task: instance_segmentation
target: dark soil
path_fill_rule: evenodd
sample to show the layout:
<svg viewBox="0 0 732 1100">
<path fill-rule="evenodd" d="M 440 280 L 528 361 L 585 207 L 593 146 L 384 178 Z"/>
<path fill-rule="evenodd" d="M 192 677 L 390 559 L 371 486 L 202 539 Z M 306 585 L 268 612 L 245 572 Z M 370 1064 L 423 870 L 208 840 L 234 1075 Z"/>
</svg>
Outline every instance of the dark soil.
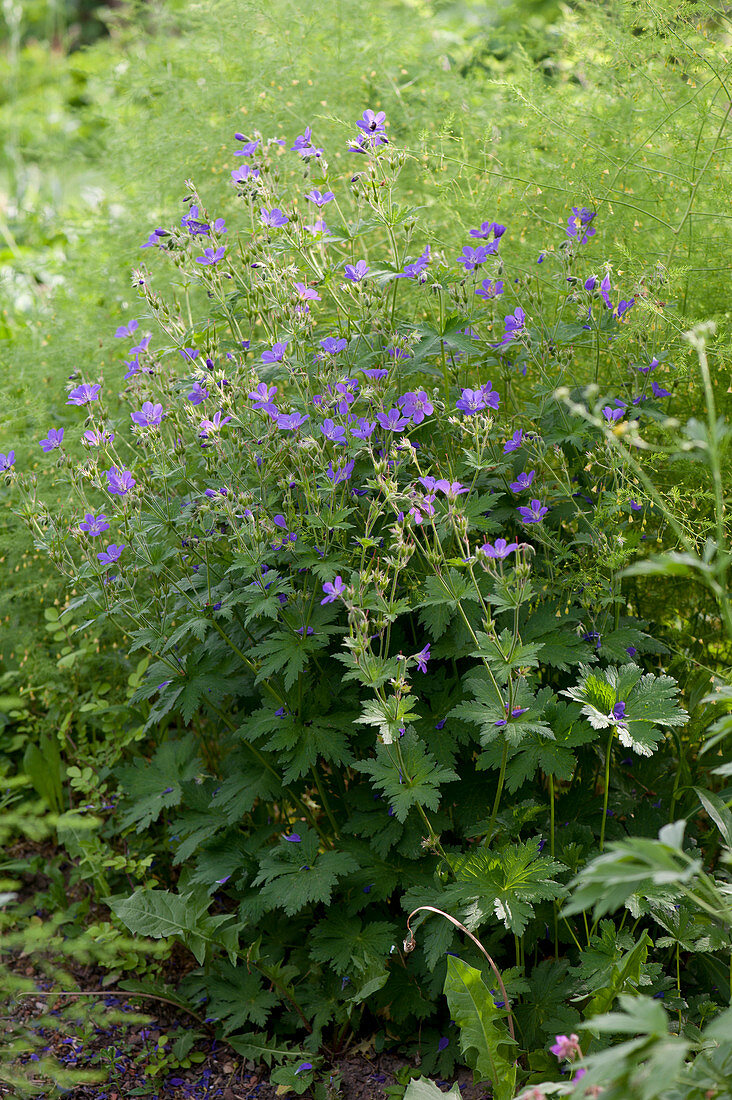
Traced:
<svg viewBox="0 0 732 1100">
<path fill-rule="evenodd" d="M 159 1000 L 124 991 L 124 974 L 113 985 L 111 974 L 101 966 L 77 964 L 65 957 L 57 960 L 4 951 L 0 960 L 11 974 L 31 982 L 37 992 L 15 997 L 4 989 L 2 1012 L 6 1042 L 24 1033 L 15 1065 L 35 1084 L 32 1095 L 40 1099 L 62 1096 L 71 1100 L 126 1100 L 135 1096 L 153 1100 L 274 1100 L 287 1094 L 269 1082 L 269 1069 L 245 1060 L 226 1043 L 215 1038 L 212 1027 L 189 1016 L 182 1008 L 165 1001 L 165 989 L 173 989 L 195 962 L 178 944 L 162 967 Z M 333 1083 L 326 1100 L 387 1100 L 394 1095 L 387 1090 L 406 1081 L 410 1068 L 419 1076 L 418 1066 L 394 1052 L 375 1053 L 367 1041 L 319 1068 L 319 1080 Z M 37 916 L 48 917 L 50 879 L 45 870 L 55 865 L 65 881 L 63 897 L 67 905 L 89 897 L 86 888 L 74 880 L 71 866 L 52 844 L 23 841 L 13 846 L 6 854 L 29 869 L 22 875 L 21 899 L 30 902 Z M 470 1071 L 464 1070 L 449 1082 L 439 1082 L 446 1092 L 457 1079 L 464 1100 L 489 1100 L 485 1086 L 473 1086 Z M 96 1083 L 74 1083 L 63 1087 L 58 1070 L 93 1073 Z M 192 1029 L 198 1033 L 186 1059 L 175 1059 L 170 1052 Z M 108 920 L 108 909 L 92 902 L 86 921 Z M 0 1098 L 18 1094 L 0 1079 Z M 83 995 L 53 992 L 70 988 L 83 991 Z M 302 1094 L 304 1100 L 315 1100 L 309 1090 Z M 47 1058 L 59 1068 L 48 1067 Z"/>
<path fill-rule="evenodd" d="M 268 1070 L 241 1059 L 228 1045 L 211 1037 L 197 1040 L 192 1050 L 203 1059 L 189 1068 L 165 1068 L 155 1074 L 159 1037 L 168 1036 L 167 1049 L 197 1022 L 185 1018 L 174 1006 L 103 988 L 104 972 L 88 967 L 63 966 L 85 992 L 97 988 L 99 994 L 82 999 L 97 1015 L 94 1023 L 80 1010 L 76 1029 L 64 1010 L 80 1002 L 82 998 L 61 994 L 47 998 L 49 983 L 44 973 L 22 959 L 15 959 L 11 969 L 35 982 L 39 994 L 19 998 L 10 1005 L 13 1022 L 24 1025 L 40 1042 L 36 1052 L 19 1056 L 32 1080 L 35 1063 L 44 1057 L 52 1057 L 65 1069 L 94 1071 L 99 1080 L 93 1084 L 77 1084 L 62 1093 L 71 1100 L 126 1100 L 132 1096 L 158 1100 L 272 1100 L 285 1094 L 268 1082 Z M 403 1057 L 390 1053 L 374 1054 L 350 1053 L 321 1070 L 321 1081 L 333 1077 L 333 1100 L 377 1100 L 390 1097 L 386 1089 L 398 1084 L 398 1074 L 410 1065 Z M 465 1100 L 484 1100 L 489 1094 L 483 1087 L 474 1087 L 466 1070 L 457 1077 Z M 38 1098 L 57 1095 L 49 1082 L 37 1078 Z M 59 1024 L 47 1027 L 35 1022 L 44 1014 L 54 1017 Z M 13 1097 L 13 1090 L 0 1084 L 0 1097 Z M 312 1092 L 303 1093 L 305 1100 L 312 1100 Z M 447 1092 L 448 1082 L 440 1082 Z"/>
</svg>

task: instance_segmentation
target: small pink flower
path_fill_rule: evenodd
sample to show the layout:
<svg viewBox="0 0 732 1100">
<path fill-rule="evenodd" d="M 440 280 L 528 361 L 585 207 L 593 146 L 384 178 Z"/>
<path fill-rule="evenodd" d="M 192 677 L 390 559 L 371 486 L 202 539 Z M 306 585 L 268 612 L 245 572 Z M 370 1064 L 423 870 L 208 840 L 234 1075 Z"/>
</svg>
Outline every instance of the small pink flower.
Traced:
<svg viewBox="0 0 732 1100">
<path fill-rule="evenodd" d="M 571 1061 L 578 1055 L 581 1056 L 582 1052 L 579 1043 L 579 1039 L 577 1035 L 573 1033 L 568 1037 L 565 1035 L 557 1035 L 555 1044 L 550 1047 L 550 1051 L 560 1060 L 567 1059 Z"/>
</svg>

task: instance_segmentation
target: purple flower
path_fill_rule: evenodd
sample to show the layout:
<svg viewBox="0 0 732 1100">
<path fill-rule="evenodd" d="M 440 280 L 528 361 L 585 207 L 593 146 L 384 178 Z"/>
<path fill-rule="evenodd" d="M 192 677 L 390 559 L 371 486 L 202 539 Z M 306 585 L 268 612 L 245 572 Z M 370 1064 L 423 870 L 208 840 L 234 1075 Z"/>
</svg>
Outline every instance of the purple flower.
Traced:
<svg viewBox="0 0 732 1100">
<path fill-rule="evenodd" d="M 510 453 L 518 449 L 522 445 L 523 439 L 523 431 L 520 429 L 515 431 L 510 439 L 504 443 L 503 453 L 506 454 Z"/>
<path fill-rule="evenodd" d="M 82 406 L 98 399 L 98 394 L 102 384 L 97 384 L 83 383 L 70 392 L 66 404 Z"/>
<path fill-rule="evenodd" d="M 204 249 L 204 255 L 196 258 L 196 262 L 202 265 L 216 265 L 223 257 L 226 250 L 224 246 L 221 246 L 215 250 L 211 247 Z"/>
<path fill-rule="evenodd" d="M 589 238 L 595 235 L 596 231 L 594 227 L 590 224 L 596 216 L 595 212 L 583 207 L 582 208 L 572 207 L 572 213 L 569 218 L 566 232 L 568 237 L 574 238 L 581 237 L 580 242 L 582 244 L 586 243 Z"/>
<path fill-rule="evenodd" d="M 456 403 L 456 407 L 466 415 L 471 415 L 488 407 L 498 409 L 500 398 L 499 394 L 492 390 L 492 384 L 488 382 L 478 390 L 467 388 L 462 389 L 461 396 Z"/>
<path fill-rule="evenodd" d="M 198 405 L 204 401 L 209 395 L 209 390 L 203 386 L 200 382 L 196 381 L 193 385 L 191 392 L 187 396 L 187 400 L 193 404 Z"/>
<path fill-rule="evenodd" d="M 326 222 L 322 219 L 318 219 L 311 225 L 305 225 L 306 230 L 313 235 L 317 235 L 319 233 L 328 233 L 329 231 Z"/>
<path fill-rule="evenodd" d="M 111 564 L 117 561 L 125 548 L 126 544 L 117 545 L 115 544 L 111 544 L 107 546 L 106 551 L 99 552 L 97 555 L 98 560 L 104 564 Z"/>
<path fill-rule="evenodd" d="M 441 1037 L 438 1041 L 437 1047 L 439 1053 L 443 1051 L 449 1046 L 449 1038 L 445 1037 Z"/>
<path fill-rule="evenodd" d="M 345 264 L 345 278 L 356 283 L 361 282 L 366 276 L 370 269 L 365 260 L 359 260 L 355 265 Z"/>
<path fill-rule="evenodd" d="M 345 338 L 339 339 L 332 337 L 328 337 L 321 341 L 320 340 L 320 345 L 327 354 L 332 355 L 336 355 L 347 347 L 347 341 Z"/>
<path fill-rule="evenodd" d="M 457 258 L 457 263 L 463 264 L 466 272 L 470 272 L 485 261 L 489 256 L 497 251 L 498 246 L 496 240 L 487 245 L 483 245 L 476 248 L 467 245 L 463 247 L 462 255 Z"/>
<path fill-rule="evenodd" d="M 339 466 L 334 469 L 332 462 L 328 465 L 326 475 L 333 485 L 337 485 L 343 481 L 350 479 L 354 468 L 355 462 L 352 460 L 342 467 Z"/>
<path fill-rule="evenodd" d="M 514 542 L 509 544 L 504 538 L 497 538 L 494 544 L 487 542 L 479 548 L 479 552 L 492 559 L 502 560 L 518 549 L 518 543 Z"/>
<path fill-rule="evenodd" d="M 245 164 L 231 171 L 231 178 L 236 183 L 243 183 L 250 179 L 258 179 L 260 176 L 260 170 L 247 164 Z"/>
<path fill-rule="evenodd" d="M 362 370 L 364 377 L 371 381 L 378 381 L 387 377 L 389 372 L 387 368 L 370 368 Z"/>
<path fill-rule="evenodd" d="M 130 361 L 123 360 L 123 365 L 129 368 L 123 379 L 124 381 L 136 374 L 140 369 L 140 364 L 137 357 L 133 357 Z"/>
<path fill-rule="evenodd" d="M 146 351 L 151 341 L 152 335 L 148 333 L 143 337 L 142 337 L 138 344 L 134 346 L 130 349 L 130 354 L 133 355 Z"/>
<path fill-rule="evenodd" d="M 190 234 L 194 236 L 199 235 L 208 235 L 210 230 L 210 224 L 199 220 L 199 207 L 195 204 L 190 207 L 189 213 L 182 216 L 181 221 L 181 226 L 187 228 Z"/>
<path fill-rule="evenodd" d="M 305 198 L 314 203 L 317 207 L 321 207 L 334 199 L 335 197 L 333 191 L 327 191 L 322 194 L 319 190 L 314 188 L 311 192 L 305 195 Z"/>
<path fill-rule="evenodd" d="M 355 422 L 355 425 L 351 424 L 350 431 L 351 435 L 358 439 L 365 440 L 370 438 L 376 426 L 376 422 L 370 422 L 362 417 L 358 417 Z"/>
<path fill-rule="evenodd" d="M 255 391 L 249 393 L 248 398 L 254 402 L 253 407 L 254 411 L 263 409 L 269 413 L 275 414 L 276 410 L 272 400 L 277 391 L 277 386 L 267 387 L 265 382 L 260 382 Z"/>
<path fill-rule="evenodd" d="M 506 227 L 493 222 L 484 221 L 478 229 L 474 229 L 470 230 L 470 234 L 473 238 L 482 239 L 488 239 L 492 232 L 496 240 L 505 233 Z"/>
<path fill-rule="evenodd" d="M 223 412 L 219 411 L 214 414 L 213 419 L 205 419 L 201 421 L 199 427 L 200 429 L 199 434 L 207 438 L 208 433 L 217 431 L 232 419 L 230 416 L 223 417 Z"/>
<path fill-rule="evenodd" d="M 84 519 L 79 525 L 80 530 L 86 532 L 90 537 L 94 537 L 109 529 L 109 525 L 106 520 L 106 515 L 101 513 L 98 517 L 91 513 L 86 513 Z"/>
<path fill-rule="evenodd" d="M 324 598 L 320 601 L 321 605 L 334 602 L 344 592 L 346 587 L 343 582 L 342 577 L 338 574 L 333 582 L 325 582 L 322 587 L 326 594 Z"/>
<path fill-rule="evenodd" d="M 0 472 L 2 472 L 10 470 L 14 464 L 15 456 L 14 451 L 10 451 L 6 454 L 0 452 Z"/>
<path fill-rule="evenodd" d="M 426 391 L 422 390 L 417 393 L 410 391 L 398 399 L 398 404 L 406 417 L 410 417 L 415 425 L 420 424 L 425 418 L 433 413 L 433 406 L 428 397 Z"/>
<path fill-rule="evenodd" d="M 597 284 L 597 280 L 596 276 L 592 275 L 584 282 L 584 287 L 588 292 L 592 292 Z"/>
<path fill-rule="evenodd" d="M 454 499 L 458 496 L 469 492 L 469 488 L 464 486 L 459 482 L 450 482 L 446 479 L 438 479 L 434 481 L 433 489 L 444 493 L 449 499 Z M 422 479 L 423 482 L 428 479 Z"/>
<path fill-rule="evenodd" d="M 129 470 L 121 470 L 113 465 L 106 473 L 108 484 L 108 490 L 111 494 L 123 496 L 127 494 L 134 486 L 136 482 Z"/>
<path fill-rule="evenodd" d="M 267 363 L 278 362 L 282 360 L 290 341 L 285 341 L 283 342 L 276 342 L 271 349 L 262 353 L 261 357 L 263 361 Z"/>
<path fill-rule="evenodd" d="M 315 148 L 311 141 L 312 128 L 307 126 L 303 135 L 298 135 L 290 151 L 295 151 L 299 153 L 302 158 L 308 158 L 313 156 L 318 157 L 322 154 L 323 150 Z"/>
<path fill-rule="evenodd" d="M 385 112 L 381 111 L 377 113 L 370 109 L 366 109 L 361 119 L 356 122 L 357 128 L 367 135 L 371 135 L 385 132 Z"/>
<path fill-rule="evenodd" d="M 256 151 L 260 143 L 259 139 L 248 141 L 244 135 L 237 133 L 234 138 L 245 143 L 241 149 L 233 151 L 235 156 L 252 156 Z"/>
<path fill-rule="evenodd" d="M 523 506 L 519 507 L 518 511 L 523 523 L 528 524 L 532 524 L 539 523 L 548 512 L 548 507 L 543 506 L 538 499 L 533 499 L 530 503 L 529 507 Z"/>
<path fill-rule="evenodd" d="M 430 246 L 427 245 L 423 253 L 414 261 L 406 266 L 403 272 L 397 275 L 396 278 L 418 278 L 424 271 L 428 265 L 430 257 Z"/>
<path fill-rule="evenodd" d="M 163 407 L 161 403 L 154 404 L 149 401 L 144 402 L 141 410 L 130 413 L 133 423 L 141 427 L 151 427 L 160 425 L 163 418 Z"/>
<path fill-rule="evenodd" d="M 118 327 L 114 333 L 115 338 L 119 338 L 132 337 L 134 331 L 138 328 L 139 322 L 133 319 L 126 325 Z"/>
<path fill-rule="evenodd" d="M 336 444 L 342 445 L 346 444 L 345 427 L 341 425 L 336 425 L 332 418 L 326 418 L 320 429 L 325 438 Z"/>
<path fill-rule="evenodd" d="M 654 381 L 651 386 L 653 394 L 656 398 L 666 397 L 670 396 L 670 392 L 662 387 Z"/>
<path fill-rule="evenodd" d="M 513 314 L 509 314 L 504 318 L 506 329 L 501 345 L 505 345 L 509 343 L 525 329 L 525 312 L 519 305 Z"/>
<path fill-rule="evenodd" d="M 601 295 L 607 308 L 612 309 L 612 303 L 610 299 L 611 282 L 609 274 L 607 272 L 600 284 Z"/>
<path fill-rule="evenodd" d="M 383 429 L 393 432 L 401 432 L 409 425 L 410 421 L 407 417 L 403 417 L 398 408 L 391 408 L 388 413 L 380 412 L 376 414 L 379 423 Z"/>
<path fill-rule="evenodd" d="M 292 412 L 288 414 L 277 413 L 276 418 L 277 427 L 282 430 L 292 431 L 298 428 L 309 419 L 309 415 L 303 415 L 297 412 Z"/>
<path fill-rule="evenodd" d="M 613 424 L 617 421 L 623 418 L 625 411 L 624 407 L 614 408 L 607 406 L 602 410 L 608 424 Z"/>
<path fill-rule="evenodd" d="M 313 1067 L 311 1063 L 307 1062 L 302 1062 L 299 1066 L 295 1071 L 295 1075 L 308 1070 L 312 1070 Z"/>
<path fill-rule="evenodd" d="M 615 314 L 619 320 L 624 314 L 624 313 L 631 309 L 635 302 L 635 298 L 634 297 L 629 300 L 621 300 L 618 304 Z"/>
<path fill-rule="evenodd" d="M 503 281 L 498 281 L 494 283 L 489 279 L 485 279 L 481 281 L 481 286 L 475 290 L 475 294 L 483 299 L 488 300 L 498 296 L 502 294 L 504 289 L 504 285 Z"/>
<path fill-rule="evenodd" d="M 284 840 L 291 843 L 300 843 L 301 839 L 300 835 L 296 833 L 291 834 L 283 836 Z"/>
<path fill-rule="evenodd" d="M 144 248 L 148 248 L 156 245 L 160 246 L 160 239 L 169 235 L 167 231 L 159 227 L 152 231 L 148 239 L 144 244 L 139 247 Z"/>
<path fill-rule="evenodd" d="M 414 660 L 416 660 L 418 669 L 421 673 L 426 674 L 427 670 L 427 662 L 430 658 L 430 644 L 428 643 L 421 651 L 414 656 Z"/>
<path fill-rule="evenodd" d="M 650 362 L 647 366 L 638 366 L 637 369 L 640 373 L 646 374 L 655 369 L 659 364 L 659 360 L 655 357 L 653 357 Z"/>
<path fill-rule="evenodd" d="M 275 207 L 270 211 L 265 208 L 261 208 L 260 213 L 260 219 L 262 224 L 269 228 L 278 228 L 288 224 L 289 219 L 279 208 Z"/>
<path fill-rule="evenodd" d="M 85 431 L 82 440 L 85 445 L 92 446 L 99 446 L 113 441 L 115 437 L 114 432 L 103 430 L 94 429 Z"/>
<path fill-rule="evenodd" d="M 613 706 L 612 715 L 613 719 L 619 723 L 624 723 L 626 715 L 626 702 L 621 700 Z"/>
<path fill-rule="evenodd" d="M 510 483 L 510 487 L 513 492 L 517 494 L 528 489 L 531 485 L 535 476 L 535 471 L 533 469 L 527 473 L 525 472 L 521 472 L 515 481 Z"/>
<path fill-rule="evenodd" d="M 64 429 L 48 429 L 48 437 L 38 442 L 43 451 L 47 453 L 59 447 L 63 441 Z"/>
<path fill-rule="evenodd" d="M 320 296 L 317 291 L 300 282 L 295 282 L 294 287 L 298 294 L 299 299 L 302 301 L 315 300 L 321 300 Z"/>
</svg>

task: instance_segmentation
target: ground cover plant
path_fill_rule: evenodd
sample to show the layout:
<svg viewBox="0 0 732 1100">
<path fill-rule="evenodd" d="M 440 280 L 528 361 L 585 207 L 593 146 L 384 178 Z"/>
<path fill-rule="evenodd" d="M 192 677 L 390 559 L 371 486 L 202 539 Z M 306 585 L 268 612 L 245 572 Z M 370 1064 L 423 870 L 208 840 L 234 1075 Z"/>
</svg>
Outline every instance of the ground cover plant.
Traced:
<svg viewBox="0 0 732 1100">
<path fill-rule="evenodd" d="M 273 1081 L 305 1093 L 328 1060 L 360 1038 L 407 1045 L 428 1072 L 446 1074 L 465 1056 L 502 1096 L 560 1077 L 556 1053 L 587 1054 L 584 1026 L 600 1034 L 616 998 L 646 993 L 670 1006 L 674 1033 L 688 1041 L 729 1002 L 729 940 L 723 915 L 690 909 L 682 934 L 676 895 L 631 903 L 615 921 L 564 906 L 569 884 L 628 834 L 647 837 L 682 816 L 710 868 L 720 856 L 720 839 L 699 810 L 726 822 L 724 779 L 699 752 L 714 713 L 704 697 L 729 658 L 719 627 L 728 617 L 724 499 L 729 462 L 713 404 L 720 396 L 726 334 L 704 346 L 707 429 L 692 422 L 680 441 L 674 416 L 700 406 L 683 319 L 700 296 L 688 262 L 699 246 L 690 231 L 686 265 L 674 261 L 699 189 L 711 177 L 726 115 L 707 142 L 707 116 L 696 139 L 705 156 L 664 247 L 621 261 L 616 212 L 579 189 L 543 223 L 536 205 L 507 217 L 472 189 L 456 220 L 453 205 L 469 166 L 456 163 L 448 192 L 453 218 L 444 229 L 413 201 L 425 151 L 408 147 L 377 102 L 357 120 L 328 119 L 269 136 L 264 126 L 238 131 L 209 185 L 186 184 L 184 206 L 133 227 L 146 264 L 134 270 L 139 309 L 110 312 L 102 347 L 86 355 L 30 446 L 6 444 L 2 460 L 11 494 L 40 551 L 66 576 L 70 598 L 45 621 L 84 705 L 63 710 L 64 687 L 56 672 L 49 712 L 9 699 L 7 775 L 32 729 L 24 777 L 61 819 L 57 834 L 119 926 L 145 937 L 180 939 L 198 963 L 179 991 L 244 1056 L 274 1063 Z M 659 582 L 628 568 L 635 558 L 671 545 L 686 552 Z M 663 605 L 673 573 L 685 576 L 675 623 Z M 115 704 L 107 704 L 95 651 L 101 637 Z M 657 1004 L 643 1024 L 636 998 L 633 1028 L 661 1035 Z M 699 642 L 679 641 L 686 606 L 692 606 Z M 464 1039 L 477 1020 L 491 1038 L 486 1048 Z M 416 948 L 404 940 L 406 916 L 415 909 Z M 89 723 L 80 755 L 73 742 L 80 721 Z M 57 720 L 66 720 L 61 755 L 54 749 Z M 461 928 L 431 915 L 424 905 L 450 913 Z M 462 929 L 481 938 L 493 967 Z M 678 829 L 661 842 L 681 852 Z"/>
</svg>

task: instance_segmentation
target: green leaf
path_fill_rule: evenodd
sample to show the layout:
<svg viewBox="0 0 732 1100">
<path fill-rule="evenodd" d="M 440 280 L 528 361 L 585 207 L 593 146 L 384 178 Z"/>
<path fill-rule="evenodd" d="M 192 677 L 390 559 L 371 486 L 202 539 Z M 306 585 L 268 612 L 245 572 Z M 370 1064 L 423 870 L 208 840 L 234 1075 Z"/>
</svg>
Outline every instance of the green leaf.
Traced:
<svg viewBox="0 0 732 1100">
<path fill-rule="evenodd" d="M 354 721 L 359 724 L 375 725 L 379 727 L 379 735 L 384 746 L 399 740 L 402 733 L 408 722 L 420 718 L 415 709 L 417 701 L 414 697 L 408 695 L 398 698 L 393 694 L 383 701 L 377 697 L 367 701 L 363 706 L 362 714 Z"/>
<path fill-rule="evenodd" d="M 589 863 L 582 869 L 570 885 L 572 894 L 561 915 L 569 916 L 592 907 L 596 919 L 622 906 L 631 895 L 650 886 L 679 886 L 692 880 L 702 870 L 702 860 L 681 850 L 685 822 L 681 821 L 661 828 L 658 839 L 634 837 L 610 844 L 606 852 Z"/>
<path fill-rule="evenodd" d="M 312 935 L 310 956 L 318 962 L 329 964 L 340 977 L 353 968 L 363 972 L 373 963 L 381 963 L 388 958 L 391 949 L 400 934 L 395 925 L 385 921 L 364 922 L 358 917 L 336 912 L 320 923 Z"/>
<path fill-rule="evenodd" d="M 327 905 L 330 901 L 333 889 L 341 878 L 358 869 L 358 862 L 346 851 L 319 851 L 319 837 L 312 829 L 308 828 L 300 831 L 300 841 L 288 841 L 281 839 L 278 845 L 265 853 L 260 862 L 259 871 L 252 885 L 260 888 L 259 895 L 265 909 L 282 908 L 287 916 L 292 916 L 307 905 L 321 902 Z"/>
<path fill-rule="evenodd" d="M 507 684 L 510 673 L 516 669 L 537 667 L 539 663 L 538 655 L 544 647 L 542 643 L 516 643 L 512 632 L 506 627 L 496 639 L 482 632 L 477 634 L 479 648 L 470 655 L 484 660 L 500 684 Z"/>
<path fill-rule="evenodd" d="M 647 958 L 648 948 L 653 945 L 647 932 L 643 931 L 640 940 L 614 965 L 609 979 L 590 1001 L 585 1010 L 585 1017 L 590 1017 L 607 1012 L 620 994 L 626 992 L 637 993 L 642 971 Z"/>
<path fill-rule="evenodd" d="M 464 688 L 475 696 L 475 701 L 463 700 L 447 716 L 461 718 L 480 727 L 480 741 L 484 747 L 496 742 L 500 744 L 499 757 L 505 739 L 511 747 L 516 748 L 531 734 L 551 740 L 554 736 L 551 727 L 540 719 L 544 704 L 551 693 L 534 696 L 523 678 L 518 678 L 514 685 L 513 706 L 525 709 L 526 713 L 514 717 L 507 715 L 505 702 L 500 692 L 496 690 L 494 680 L 485 668 L 480 668 L 465 677 Z"/>
<path fill-rule="evenodd" d="M 474 1081 L 491 1081 L 493 1100 L 511 1100 L 514 1094 L 516 1075 L 516 1064 L 511 1062 L 515 1045 L 504 1024 L 505 1012 L 496 1008 L 492 993 L 484 983 L 480 972 L 451 954 L 447 959 L 447 972 L 444 989 L 452 1018 L 460 1029 L 460 1047 L 474 1073 Z"/>
<path fill-rule="evenodd" d="M 178 937 L 192 952 L 201 966 L 213 948 L 224 948 L 233 963 L 238 952 L 236 928 L 232 926 L 233 917 L 229 914 L 210 916 L 206 913 L 211 900 L 205 890 L 186 896 L 162 890 L 140 888 L 132 896 L 124 898 L 114 897 L 105 900 L 112 910 L 133 933 L 155 939 Z"/>
<path fill-rule="evenodd" d="M 413 730 L 409 729 L 399 743 L 401 754 L 401 763 L 395 750 L 385 744 L 376 746 L 376 758 L 355 763 L 353 768 L 371 775 L 374 785 L 384 793 L 398 821 L 404 822 L 411 808 L 420 805 L 434 811 L 438 809 L 440 801 L 439 788 L 441 784 L 457 781 L 459 777 L 453 770 L 438 765 L 434 758 L 426 749 Z"/>
<path fill-rule="evenodd" d="M 672 677 L 644 674 L 635 664 L 627 664 L 619 668 L 615 667 L 595 671 L 584 665 L 580 666 L 581 675 L 579 685 L 561 692 L 582 704 L 582 712 L 596 730 L 616 726 L 618 739 L 622 745 L 644 756 L 651 756 L 663 735 L 659 727 L 679 726 L 688 722 L 688 714 L 679 707 L 675 698 L 680 688 Z M 617 719 L 613 713 L 614 706 L 621 702 L 625 704 L 625 715 Z"/>
<path fill-rule="evenodd" d="M 505 924 L 506 929 L 522 936 L 533 913 L 535 902 L 561 897 L 565 888 L 553 877 L 565 870 L 564 865 L 540 853 L 538 839 L 507 845 L 499 850 L 477 848 L 450 861 L 464 902 L 476 899 L 484 913 L 491 913 Z"/>
<path fill-rule="evenodd" d="M 715 823 L 726 846 L 732 849 L 732 813 L 726 803 L 714 792 L 694 787 L 694 791 L 697 795 L 708 815 Z"/>
<path fill-rule="evenodd" d="M 37 794 L 45 800 L 52 813 L 62 813 L 64 799 L 63 784 L 65 776 L 65 769 L 62 761 L 57 737 L 41 734 L 39 745 L 28 743 L 23 758 L 23 770 L 30 780 Z"/>
<path fill-rule="evenodd" d="M 204 991 L 208 997 L 205 1014 L 222 1020 L 224 1035 L 249 1025 L 264 1026 L 279 998 L 275 990 L 263 988 L 263 977 L 253 966 L 235 965 L 221 959 L 216 965 L 214 972 L 208 975 L 205 982 Z"/>
<path fill-rule="evenodd" d="M 179 741 L 164 741 L 151 759 L 137 758 L 131 764 L 119 766 L 115 773 L 125 793 L 126 803 L 121 823 L 123 830 L 135 824 L 137 833 L 141 833 L 157 820 L 163 810 L 180 804 L 182 797 L 182 785 L 196 776 L 200 765 L 194 738 L 190 734 Z"/>
</svg>

